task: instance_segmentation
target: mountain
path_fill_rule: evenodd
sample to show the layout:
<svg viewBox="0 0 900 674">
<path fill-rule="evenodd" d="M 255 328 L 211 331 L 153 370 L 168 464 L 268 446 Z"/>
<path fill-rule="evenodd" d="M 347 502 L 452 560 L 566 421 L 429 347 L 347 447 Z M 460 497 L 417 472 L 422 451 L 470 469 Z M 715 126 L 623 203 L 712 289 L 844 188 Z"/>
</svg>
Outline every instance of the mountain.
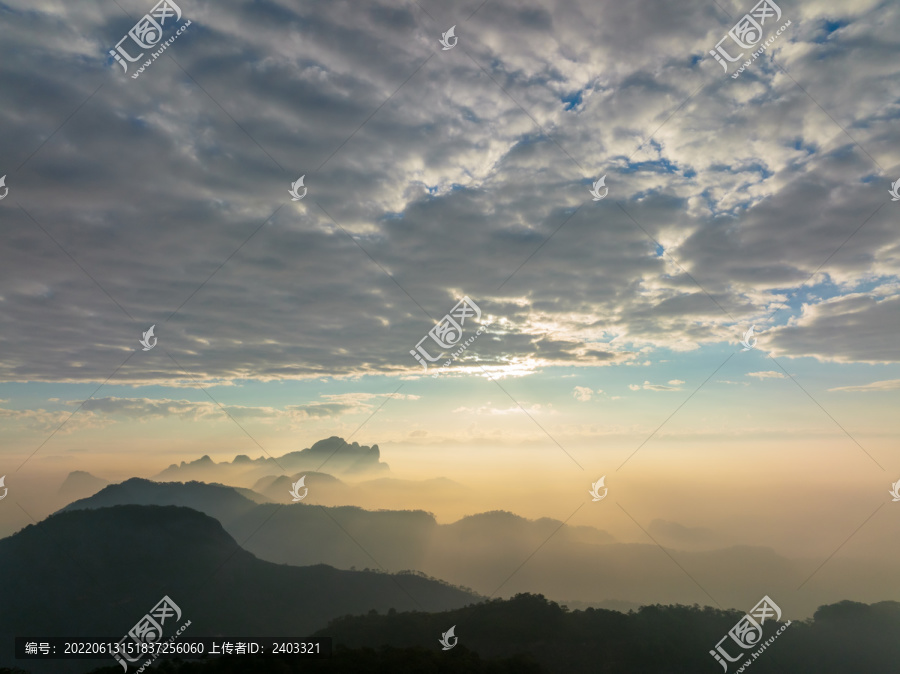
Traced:
<svg viewBox="0 0 900 674">
<path fill-rule="evenodd" d="M 594 602 L 585 602 L 578 600 L 566 600 L 557 602 L 561 605 L 573 610 L 585 610 L 589 608 L 612 610 L 624 613 L 631 611 L 635 611 L 640 608 L 640 604 L 633 602 L 618 600 L 609 600 Z"/>
<path fill-rule="evenodd" d="M 561 527 L 561 521 L 546 518 L 534 521 L 503 511 L 477 514 L 448 525 L 439 525 L 432 514 L 419 510 L 367 510 L 353 506 L 318 507 L 306 500 L 289 504 L 289 478 L 267 477 L 255 486 L 272 490 L 275 498 L 284 490 L 285 504 L 256 504 L 227 486 L 199 483 L 160 483 L 134 478 L 119 485 L 111 485 L 93 497 L 70 504 L 64 510 L 131 504 L 179 505 L 193 508 L 218 519 L 232 537 L 244 543 L 249 551 L 268 561 L 298 565 L 323 563 L 342 568 L 382 567 L 391 571 L 418 570 L 440 578 L 452 576 L 457 584 L 486 588 L 503 580 L 494 576 L 516 566 L 552 536 L 555 548 L 574 546 L 585 553 L 597 554 L 595 547 L 615 542 L 608 533 L 589 527 Z M 335 478 L 308 473 L 309 500 L 318 484 L 330 485 Z M 592 563 L 581 575 L 595 572 Z M 574 590 L 562 596 L 579 596 Z"/>
<path fill-rule="evenodd" d="M 277 476 L 271 475 L 261 478 L 253 485 L 252 490 L 265 496 L 269 502 L 285 503 L 294 502 L 291 493 L 294 483 L 305 476 L 304 484 L 309 491 L 305 499 L 307 503 L 332 503 L 337 499 L 346 499 L 350 493 L 349 487 L 340 480 L 328 474 L 311 471 L 306 473 L 298 473 L 289 477 L 283 475 Z"/>
<path fill-rule="evenodd" d="M 168 674 L 231 674 L 235 672 L 314 674 L 321 672 L 370 672 L 378 674 L 401 672 L 432 672 L 446 674 L 628 674 L 692 674 L 722 671 L 709 652 L 725 637 L 725 650 L 738 660 L 724 671 L 737 674 L 750 668 L 757 674 L 796 673 L 836 674 L 896 671 L 900 655 L 900 602 L 884 601 L 870 605 L 846 601 L 820 607 L 808 621 L 765 620 L 758 647 L 740 648 L 726 635 L 745 615 L 740 611 L 695 606 L 645 606 L 627 614 L 593 609 L 572 612 L 539 595 L 520 594 L 508 600 L 491 600 L 439 613 L 392 611 L 336 618 L 314 636 L 331 636 L 335 646 L 332 660 L 309 660 L 287 656 L 277 661 L 238 657 L 165 664 Z M 456 644 L 448 651 L 442 650 L 439 639 L 452 625 Z M 120 674 L 120 670 L 109 668 L 95 674 Z"/>
<path fill-rule="evenodd" d="M 351 649 L 374 648 L 384 644 L 402 648 L 435 648 L 434 641 L 453 624 L 459 644 L 485 658 L 508 657 L 514 654 L 527 654 L 548 672 L 559 673 L 653 674 L 719 672 L 719 666 L 709 652 L 743 616 L 743 612 L 695 606 L 646 606 L 627 614 L 603 610 L 569 611 L 539 595 L 521 594 L 509 600 L 492 600 L 439 614 L 393 613 L 386 615 L 345 616 L 334 620 L 317 635 L 333 637 L 334 643 Z M 728 669 L 732 673 L 749 660 L 755 674 L 782 672 L 815 672 L 819 674 L 896 671 L 900 656 L 900 602 L 886 601 L 869 605 L 847 601 L 819 608 L 811 621 L 793 622 L 753 660 L 750 653 L 758 649 L 744 649 L 744 656 Z M 775 635 L 779 624 L 770 619 L 762 626 L 765 641 Z M 730 639 L 726 649 L 735 656 L 742 651 Z"/>
<path fill-rule="evenodd" d="M 524 537 L 536 537 L 546 540 L 559 530 L 561 537 L 569 541 L 596 544 L 607 544 L 615 542 L 615 538 L 604 531 L 585 526 L 568 526 L 560 531 L 560 521 L 550 518 L 541 518 L 537 520 L 530 520 L 507 511 L 493 511 L 465 517 L 454 523 L 447 525 L 448 535 L 454 537 L 450 542 L 455 544 L 465 539 L 482 538 L 495 540 L 498 533 L 505 541 Z"/>
<path fill-rule="evenodd" d="M 309 492 L 305 502 L 331 506 L 353 505 L 370 510 L 380 509 L 399 510 L 409 509 L 411 504 L 421 503 L 424 497 L 431 506 L 455 505 L 466 500 L 472 490 L 447 478 L 437 478 L 421 480 L 410 480 L 385 477 L 357 482 L 351 485 L 327 473 L 312 471 L 305 471 L 289 475 L 266 475 L 251 485 L 254 491 L 264 495 L 272 502 L 283 503 L 292 502 L 290 491 L 294 482 L 304 475 Z"/>
<path fill-rule="evenodd" d="M 179 464 L 173 464 L 153 478 L 160 481 L 192 480 L 211 481 L 226 473 L 225 466 L 235 466 L 244 467 L 248 464 L 243 459 L 249 458 L 241 455 L 235 458 L 235 463 L 229 464 L 225 462 L 217 464 L 207 455 L 203 455 L 200 459 L 190 462 L 183 461 Z M 256 461 L 265 461 L 264 456 Z"/>
<path fill-rule="evenodd" d="M 486 595 L 510 596 L 522 592 L 539 592 L 557 601 L 576 600 L 590 606 L 620 609 L 653 603 L 682 604 L 710 601 L 710 595 L 723 605 L 752 606 L 761 595 L 796 596 L 796 588 L 822 563 L 822 559 L 787 558 L 766 547 L 746 546 L 691 550 L 648 543 L 618 543 L 604 531 L 588 526 L 572 526 L 554 519 L 529 520 L 509 512 L 497 511 L 470 516 L 450 524 L 438 524 L 433 515 L 422 510 L 367 510 L 353 506 L 322 506 L 309 502 L 256 504 L 229 487 L 196 483 L 158 483 L 131 479 L 122 485 L 111 485 L 93 497 L 71 504 L 67 509 L 131 503 L 189 506 L 219 519 L 226 531 L 250 552 L 269 562 L 299 565 L 325 564 L 343 569 L 376 567 L 392 572 L 415 570 Z M 792 607 L 794 617 L 810 617 L 820 604 L 844 598 L 869 602 L 900 596 L 895 564 L 866 557 L 836 556 L 819 572 L 817 590 L 798 597 Z"/>
<path fill-rule="evenodd" d="M 289 505 L 264 505 L 230 522 L 229 530 L 237 540 L 247 540 L 247 548 L 262 558 L 279 563 L 303 564 L 326 563 L 342 568 L 380 566 L 388 570 L 417 570 L 427 572 L 426 557 L 438 526 L 432 514 L 421 511 L 369 511 L 353 506 L 323 507 L 301 502 Z"/>
<path fill-rule="evenodd" d="M 266 457 L 252 459 L 245 455 L 239 455 L 231 462 L 216 463 L 207 454 L 194 461 L 171 465 L 153 478 L 162 481 L 176 481 L 195 480 L 250 484 L 268 475 L 284 475 L 307 471 L 320 472 L 324 466 L 328 472 L 360 477 L 373 474 L 383 474 L 389 472 L 389 466 L 380 460 L 380 451 L 378 445 L 362 446 L 355 442 L 351 444 L 336 435 L 317 442 L 308 448 L 288 453 L 278 458 Z"/>
<path fill-rule="evenodd" d="M 67 501 L 84 498 L 91 496 L 99 491 L 110 483 L 106 480 L 95 476 L 85 471 L 74 471 L 69 473 L 57 492 L 59 496 L 63 498 Z"/>
<path fill-rule="evenodd" d="M 117 505 L 177 505 L 194 509 L 217 519 L 231 536 L 244 543 L 248 550 L 269 561 L 299 565 L 326 563 L 342 568 L 383 566 L 394 571 L 421 569 L 432 530 L 438 526 L 432 514 L 421 511 L 367 511 L 353 506 L 319 507 L 305 502 L 279 504 L 269 503 L 257 504 L 230 487 L 193 481 L 186 483 L 159 483 L 134 477 L 119 485 L 111 485 L 92 497 L 69 504 L 62 511 L 99 508 Z"/>
<path fill-rule="evenodd" d="M 313 469 L 318 470 L 327 463 L 329 472 L 353 474 L 360 474 L 372 472 L 389 472 L 389 465 L 380 461 L 380 452 L 378 445 L 366 446 L 361 446 L 356 442 L 349 444 L 337 436 L 333 436 L 327 439 L 316 442 L 312 447 L 296 452 L 292 452 L 280 457 L 279 462 L 289 470 L 295 471 Z"/>
<path fill-rule="evenodd" d="M 264 562 L 240 547 L 215 519 L 183 506 L 125 506 L 61 512 L 0 541 L 0 594 L 5 608 L 0 613 L 0 643 L 10 644 L 14 635 L 112 636 L 123 635 L 165 595 L 170 597 L 190 620 L 192 635 L 303 636 L 325 626 L 328 620 L 343 615 L 388 609 L 438 611 L 462 606 L 479 598 L 475 595 L 419 575 L 343 571 L 324 565 L 297 567 Z M 29 665 L 33 671 L 84 671 L 98 664 L 94 661 L 55 661 L 45 670 Z M 10 649 L 0 649 L 0 666 L 13 666 Z"/>
<path fill-rule="evenodd" d="M 69 504 L 62 511 L 102 508 L 117 505 L 176 505 L 191 508 L 213 517 L 225 526 L 238 517 L 254 510 L 259 503 L 266 502 L 266 498 L 249 490 L 242 490 L 219 484 L 210 484 L 194 481 L 186 483 L 159 483 L 139 478 L 132 478 L 121 483 L 108 486 L 90 498 L 82 499 Z"/>
</svg>

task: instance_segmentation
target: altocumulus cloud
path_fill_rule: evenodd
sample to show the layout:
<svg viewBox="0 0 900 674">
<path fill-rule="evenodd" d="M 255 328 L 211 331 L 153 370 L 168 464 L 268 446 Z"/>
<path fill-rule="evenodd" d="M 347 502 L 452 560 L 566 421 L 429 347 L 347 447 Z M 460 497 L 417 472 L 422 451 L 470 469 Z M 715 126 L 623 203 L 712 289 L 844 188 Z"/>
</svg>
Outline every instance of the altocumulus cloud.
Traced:
<svg viewBox="0 0 900 674">
<path fill-rule="evenodd" d="M 80 430 L 102 428 L 115 422 L 110 419 L 106 419 L 95 413 L 89 413 L 74 415 L 69 410 L 55 411 L 42 409 L 12 409 L 0 408 L 0 418 L 5 424 L 18 425 L 43 433 L 56 432 L 65 434 Z"/>
<path fill-rule="evenodd" d="M 104 55 L 135 21 L 116 7 L 10 5 L 0 57 L 18 69 L 0 72 L 0 85 L 13 101 L 0 112 L 2 155 L 14 166 L 41 150 L 6 181 L 24 211 L 10 207 L 0 250 L 2 381 L 103 381 L 115 370 L 114 383 L 220 382 L 419 372 L 408 351 L 464 293 L 504 324 L 502 331 L 480 337 L 468 351 L 487 367 L 529 362 L 526 374 L 551 365 L 601 366 L 634 361 L 640 348 L 684 350 L 734 340 L 744 325 L 758 319 L 772 353 L 844 362 L 897 362 L 896 323 L 900 267 L 895 220 L 886 206 L 848 241 L 849 234 L 887 199 L 881 170 L 900 166 L 898 112 L 900 7 L 855 2 L 838 10 L 848 26 L 821 43 L 819 26 L 837 10 L 823 5 L 786 6 L 797 27 L 772 52 L 817 102 L 763 59 L 748 78 L 733 82 L 709 58 L 696 63 L 732 24 L 708 2 L 605 4 L 549 0 L 524 7 L 493 0 L 468 23 L 464 54 L 439 51 L 436 26 L 416 7 L 399 1 L 364 9 L 348 1 L 304 6 L 196 4 L 183 9 L 194 24 L 168 51 L 192 78 L 166 56 L 135 81 Z M 107 403 L 95 413 L 204 417 L 215 411 L 181 401 Z M 321 401 L 259 416 L 336 414 L 362 401 Z M 603 174 L 622 211 L 610 200 L 591 204 L 585 183 Z M 765 317 L 790 294 L 804 305 L 768 325 Z M 303 173 L 310 192 L 304 202 L 290 202 L 286 188 Z M 157 324 L 158 348 L 141 353 L 136 340 L 152 324 Z M 827 260 L 818 285 L 800 286 Z M 852 132 L 862 151 L 818 107 Z M 62 253 L 31 217 L 68 252 Z M 645 382 L 647 390 L 676 390 Z"/>
<path fill-rule="evenodd" d="M 593 393 L 592 389 L 588 387 L 576 386 L 573 391 L 573 395 L 577 401 L 582 402 L 587 402 L 591 400 Z"/>
<path fill-rule="evenodd" d="M 658 384 L 654 384 L 646 380 L 642 385 L 633 384 L 629 385 L 629 389 L 633 391 L 645 390 L 656 391 L 678 391 L 683 390 L 679 385 L 686 383 L 681 380 L 669 380 L 668 385 Z"/>
<path fill-rule="evenodd" d="M 418 396 L 406 394 L 347 393 L 341 394 L 323 395 L 324 400 L 278 408 L 266 406 L 219 405 L 213 402 L 165 399 L 107 397 L 80 401 L 67 401 L 67 405 L 78 406 L 96 421 L 99 416 L 137 420 L 149 420 L 169 417 L 192 421 L 230 416 L 236 419 L 253 419 L 261 421 L 294 421 L 310 418 L 328 418 L 346 414 L 369 412 L 374 409 L 374 403 L 380 399 L 391 398 L 397 400 L 417 400 Z M 10 410 L 0 410 L 0 415 L 17 419 L 26 419 L 42 413 L 51 418 L 68 416 L 68 413 L 52 414 L 37 410 L 21 411 L 15 414 Z"/>
<path fill-rule="evenodd" d="M 893 380 L 885 380 L 872 382 L 868 384 L 837 387 L 828 389 L 829 392 L 872 392 L 891 391 L 900 389 L 900 378 Z"/>
<path fill-rule="evenodd" d="M 761 379 L 782 379 L 787 377 L 784 373 L 776 371 L 759 371 L 757 372 L 751 372 L 747 373 L 747 376 L 756 378 Z"/>
</svg>

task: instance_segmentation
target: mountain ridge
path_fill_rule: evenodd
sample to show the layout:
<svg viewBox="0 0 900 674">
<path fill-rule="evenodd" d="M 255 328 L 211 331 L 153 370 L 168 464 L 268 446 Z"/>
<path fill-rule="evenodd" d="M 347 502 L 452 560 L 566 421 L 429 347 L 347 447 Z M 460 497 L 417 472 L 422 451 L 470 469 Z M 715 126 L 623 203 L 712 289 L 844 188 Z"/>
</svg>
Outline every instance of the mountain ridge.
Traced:
<svg viewBox="0 0 900 674">
<path fill-rule="evenodd" d="M 246 455 L 237 455 L 231 462 L 225 461 L 217 463 L 207 454 L 191 462 L 183 461 L 179 464 L 172 464 L 152 477 L 159 480 L 210 479 L 223 479 L 241 477 L 252 480 L 274 472 L 281 474 L 308 471 L 318 471 L 327 463 L 330 472 L 349 475 L 381 474 L 390 472 L 390 466 L 380 460 L 380 450 L 377 444 L 366 446 L 356 442 L 348 443 L 337 435 L 318 441 L 308 448 L 289 452 L 279 457 L 261 457 L 253 459 Z"/>
<path fill-rule="evenodd" d="M 191 633 L 197 636 L 234 635 L 259 636 L 289 635 L 306 636 L 337 616 L 376 610 L 440 610 L 477 601 L 479 595 L 421 575 L 341 570 L 324 564 L 293 566 L 263 561 L 241 547 L 216 519 L 198 511 L 179 506 L 121 505 L 59 512 L 0 541 L 0 595 L 16 612 L 0 612 L 0 639 L 7 643 L 20 634 L 80 636 L 123 635 L 164 595 L 169 596 L 192 622 Z"/>
</svg>

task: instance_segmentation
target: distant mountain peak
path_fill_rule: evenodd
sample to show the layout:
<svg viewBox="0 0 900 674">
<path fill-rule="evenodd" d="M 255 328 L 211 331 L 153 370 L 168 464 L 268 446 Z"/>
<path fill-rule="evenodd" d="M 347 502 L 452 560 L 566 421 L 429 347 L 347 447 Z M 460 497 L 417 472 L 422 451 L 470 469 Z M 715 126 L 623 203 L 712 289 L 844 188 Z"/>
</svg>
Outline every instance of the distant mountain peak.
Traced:
<svg viewBox="0 0 900 674">
<path fill-rule="evenodd" d="M 70 472 L 58 490 L 58 494 L 68 499 L 75 500 L 91 496 L 105 487 L 109 484 L 107 480 L 95 476 L 85 471 L 78 470 Z"/>
<path fill-rule="evenodd" d="M 233 461 L 217 463 L 207 455 L 193 461 L 183 461 L 179 464 L 173 464 L 155 476 L 154 479 L 167 480 L 198 479 L 209 482 L 219 480 L 228 482 L 236 476 L 250 476 L 257 480 L 278 470 L 284 474 L 293 474 L 312 471 L 366 476 L 389 473 L 389 465 L 380 460 L 380 450 L 377 444 L 369 446 L 361 445 L 357 442 L 348 443 L 342 437 L 332 436 L 316 442 L 306 449 L 289 452 L 278 458 L 262 456 L 253 460 L 247 455 L 236 455 Z"/>
<path fill-rule="evenodd" d="M 380 450 L 377 444 L 370 446 L 361 445 L 357 442 L 349 443 L 336 435 L 314 443 L 310 448 L 286 454 L 279 459 L 279 463 L 308 463 L 310 468 L 317 468 L 328 463 L 326 470 L 333 472 L 360 473 L 373 471 L 384 472 L 389 470 L 389 466 L 380 461 Z M 291 469 L 304 469 L 299 466 Z"/>
</svg>

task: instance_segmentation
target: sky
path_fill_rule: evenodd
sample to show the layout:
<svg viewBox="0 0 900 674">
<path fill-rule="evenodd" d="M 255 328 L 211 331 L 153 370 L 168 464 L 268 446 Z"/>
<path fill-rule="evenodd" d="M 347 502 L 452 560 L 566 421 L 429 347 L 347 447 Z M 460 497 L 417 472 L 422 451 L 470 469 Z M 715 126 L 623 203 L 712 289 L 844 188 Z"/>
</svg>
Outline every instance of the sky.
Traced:
<svg viewBox="0 0 900 674">
<path fill-rule="evenodd" d="M 704 0 L 677 3 L 477 0 L 462 2 L 178 2 L 182 16 L 164 23 L 165 52 L 141 72 L 108 55 L 153 3 L 136 0 L 67 3 L 8 1 L 0 6 L 0 166 L 8 193 L 0 202 L 0 469 L 8 488 L 82 469 L 111 480 L 154 475 L 171 463 L 200 457 L 279 456 L 333 435 L 379 447 L 394 476 L 410 479 L 447 477 L 477 488 L 477 498 L 453 504 L 418 503 L 445 522 L 489 507 L 566 520 L 600 476 L 636 520 L 581 510 L 574 521 L 612 530 L 623 540 L 645 540 L 652 519 L 731 531 L 731 540 L 827 557 L 878 509 L 874 526 L 900 527 L 888 490 L 900 477 L 897 406 L 900 395 L 900 217 L 889 190 L 900 177 L 899 4 L 887 2 L 782 2 L 762 28 L 768 49 L 735 78 L 709 54 L 753 3 Z M 462 326 L 467 349 L 450 367 L 422 367 L 410 353 L 421 341 L 436 355 L 429 331 L 465 297 L 482 313 Z M 157 344 L 144 351 L 139 340 L 152 325 Z M 19 492 L 39 514 L 43 497 Z M 439 40 L 453 25 L 456 42 L 446 49 Z"/>
</svg>

